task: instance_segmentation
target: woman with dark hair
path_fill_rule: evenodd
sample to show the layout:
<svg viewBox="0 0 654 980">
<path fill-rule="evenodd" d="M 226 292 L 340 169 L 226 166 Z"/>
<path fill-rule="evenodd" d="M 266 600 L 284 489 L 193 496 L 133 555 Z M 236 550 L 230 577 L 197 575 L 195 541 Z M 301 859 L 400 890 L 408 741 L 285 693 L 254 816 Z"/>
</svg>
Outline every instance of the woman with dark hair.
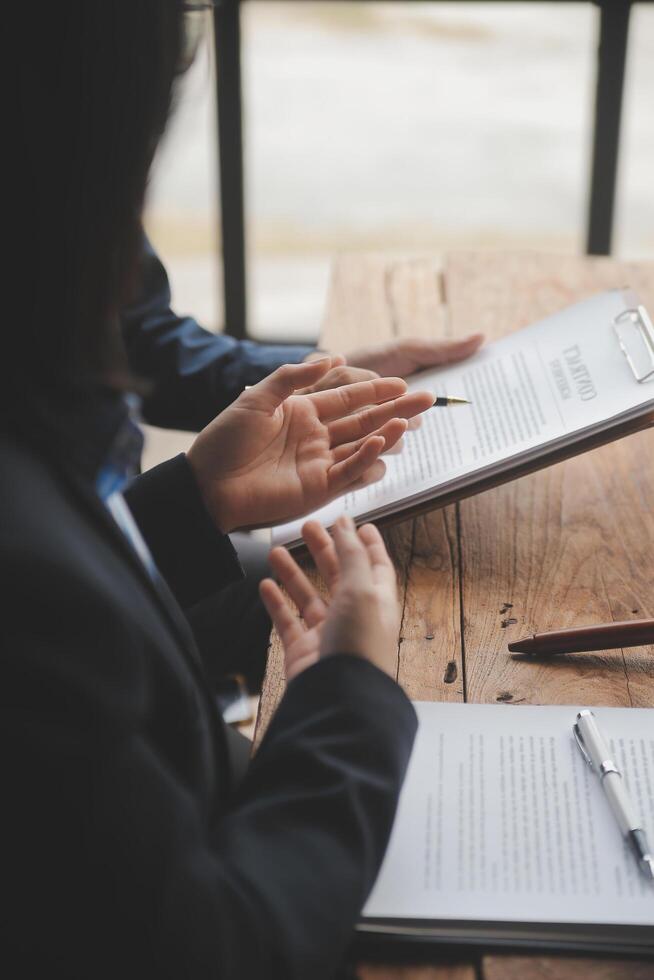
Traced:
<svg viewBox="0 0 654 980">
<path fill-rule="evenodd" d="M 382 475 L 381 452 L 400 438 L 409 418 L 432 404 L 429 394 L 405 394 L 405 383 L 392 377 L 300 396 L 293 391 L 317 383 L 331 367 L 331 359 L 282 367 L 243 395 L 199 435 L 190 452 L 129 482 L 140 452 L 140 432 L 130 417 L 130 379 L 117 320 L 136 276 L 142 206 L 149 165 L 164 124 L 183 45 L 183 5 L 177 0 L 72 0 L 68 4 L 11 5 L 3 19 L 17 56 L 9 118 L 12 213 L 6 232 L 14 253 L 6 290 L 21 308 L 6 318 L 0 385 L 2 636 L 0 679 L 3 908 L 1 955 L 5 976 L 22 977 L 320 978 L 334 975 L 383 856 L 415 730 L 414 710 L 388 673 L 394 658 L 395 575 L 377 531 L 341 521 L 332 540 L 315 524 L 307 525 L 305 539 L 332 594 L 327 607 L 287 553 L 277 549 L 270 559 L 304 620 L 299 621 L 276 584 L 265 581 L 261 593 L 285 644 L 289 687 L 255 756 L 240 782 L 227 733 L 217 713 L 183 610 L 239 573 L 227 532 L 291 518 Z"/>
</svg>

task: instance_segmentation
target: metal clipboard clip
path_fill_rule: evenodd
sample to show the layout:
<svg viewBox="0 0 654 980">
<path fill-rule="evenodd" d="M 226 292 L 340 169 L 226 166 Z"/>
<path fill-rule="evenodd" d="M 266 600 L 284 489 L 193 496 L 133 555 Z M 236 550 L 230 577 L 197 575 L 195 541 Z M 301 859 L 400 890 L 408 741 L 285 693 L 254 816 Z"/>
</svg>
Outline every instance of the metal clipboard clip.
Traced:
<svg viewBox="0 0 654 980">
<path fill-rule="evenodd" d="M 643 383 L 654 378 L 654 327 L 646 310 L 642 305 L 638 305 L 624 311 L 615 318 L 613 325 L 620 347 L 638 383 Z"/>
</svg>

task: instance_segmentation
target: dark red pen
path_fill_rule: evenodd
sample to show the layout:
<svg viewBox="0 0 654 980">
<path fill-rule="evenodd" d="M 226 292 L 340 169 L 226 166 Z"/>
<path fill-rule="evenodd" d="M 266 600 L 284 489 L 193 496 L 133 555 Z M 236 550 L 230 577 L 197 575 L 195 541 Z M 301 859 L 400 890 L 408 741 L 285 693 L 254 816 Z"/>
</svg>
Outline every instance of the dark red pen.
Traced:
<svg viewBox="0 0 654 980">
<path fill-rule="evenodd" d="M 654 619 L 647 619 L 571 628 L 543 633 L 537 633 L 508 644 L 509 651 L 535 655 L 553 655 L 610 649 L 654 643 Z"/>
</svg>

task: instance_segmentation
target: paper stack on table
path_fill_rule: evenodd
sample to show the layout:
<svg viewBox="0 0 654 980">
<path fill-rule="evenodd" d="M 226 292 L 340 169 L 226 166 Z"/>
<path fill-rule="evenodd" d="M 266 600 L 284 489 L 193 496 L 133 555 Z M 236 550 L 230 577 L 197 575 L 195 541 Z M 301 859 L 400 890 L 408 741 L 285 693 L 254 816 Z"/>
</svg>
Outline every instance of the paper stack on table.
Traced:
<svg viewBox="0 0 654 980">
<path fill-rule="evenodd" d="M 654 951 L 654 882 L 646 880 L 621 834 L 597 778 L 584 761 L 571 732 L 579 708 L 428 703 L 417 703 L 419 729 L 387 854 L 378 879 L 365 908 L 360 930 L 369 936 L 382 935 L 463 944 L 551 945 L 558 948 Z M 654 839 L 654 709 L 594 708 L 650 840 Z"/>
</svg>

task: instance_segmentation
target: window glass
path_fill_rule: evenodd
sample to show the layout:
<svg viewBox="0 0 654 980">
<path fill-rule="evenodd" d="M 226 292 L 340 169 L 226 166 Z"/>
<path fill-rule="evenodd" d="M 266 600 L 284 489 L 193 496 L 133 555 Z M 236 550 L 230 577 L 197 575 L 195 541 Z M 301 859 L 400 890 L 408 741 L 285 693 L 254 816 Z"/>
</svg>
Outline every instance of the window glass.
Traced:
<svg viewBox="0 0 654 980">
<path fill-rule="evenodd" d="M 407 253 L 458 247 L 530 247 L 577 252 L 584 249 L 598 11 L 587 3 L 279 3 L 250 0 L 242 6 L 250 329 L 258 335 L 317 335 L 331 259 L 338 250 L 381 249 Z"/>
<path fill-rule="evenodd" d="M 654 112 L 652 106 L 654 87 L 654 7 L 650 4 L 638 4 L 632 9 L 630 29 L 629 54 L 624 99 L 623 134 L 619 172 L 614 248 L 617 255 L 627 258 L 654 258 L 654 187 L 652 183 L 652 172 L 654 157 Z"/>
<path fill-rule="evenodd" d="M 218 186 L 215 99 L 215 79 L 211 40 L 207 34 L 199 49 L 194 63 L 178 84 L 175 95 L 173 115 L 153 165 L 145 216 L 146 229 L 166 266 L 173 291 L 173 307 L 177 312 L 194 314 L 206 328 L 215 329 L 222 326 L 222 276 L 217 198 Z"/>
</svg>

